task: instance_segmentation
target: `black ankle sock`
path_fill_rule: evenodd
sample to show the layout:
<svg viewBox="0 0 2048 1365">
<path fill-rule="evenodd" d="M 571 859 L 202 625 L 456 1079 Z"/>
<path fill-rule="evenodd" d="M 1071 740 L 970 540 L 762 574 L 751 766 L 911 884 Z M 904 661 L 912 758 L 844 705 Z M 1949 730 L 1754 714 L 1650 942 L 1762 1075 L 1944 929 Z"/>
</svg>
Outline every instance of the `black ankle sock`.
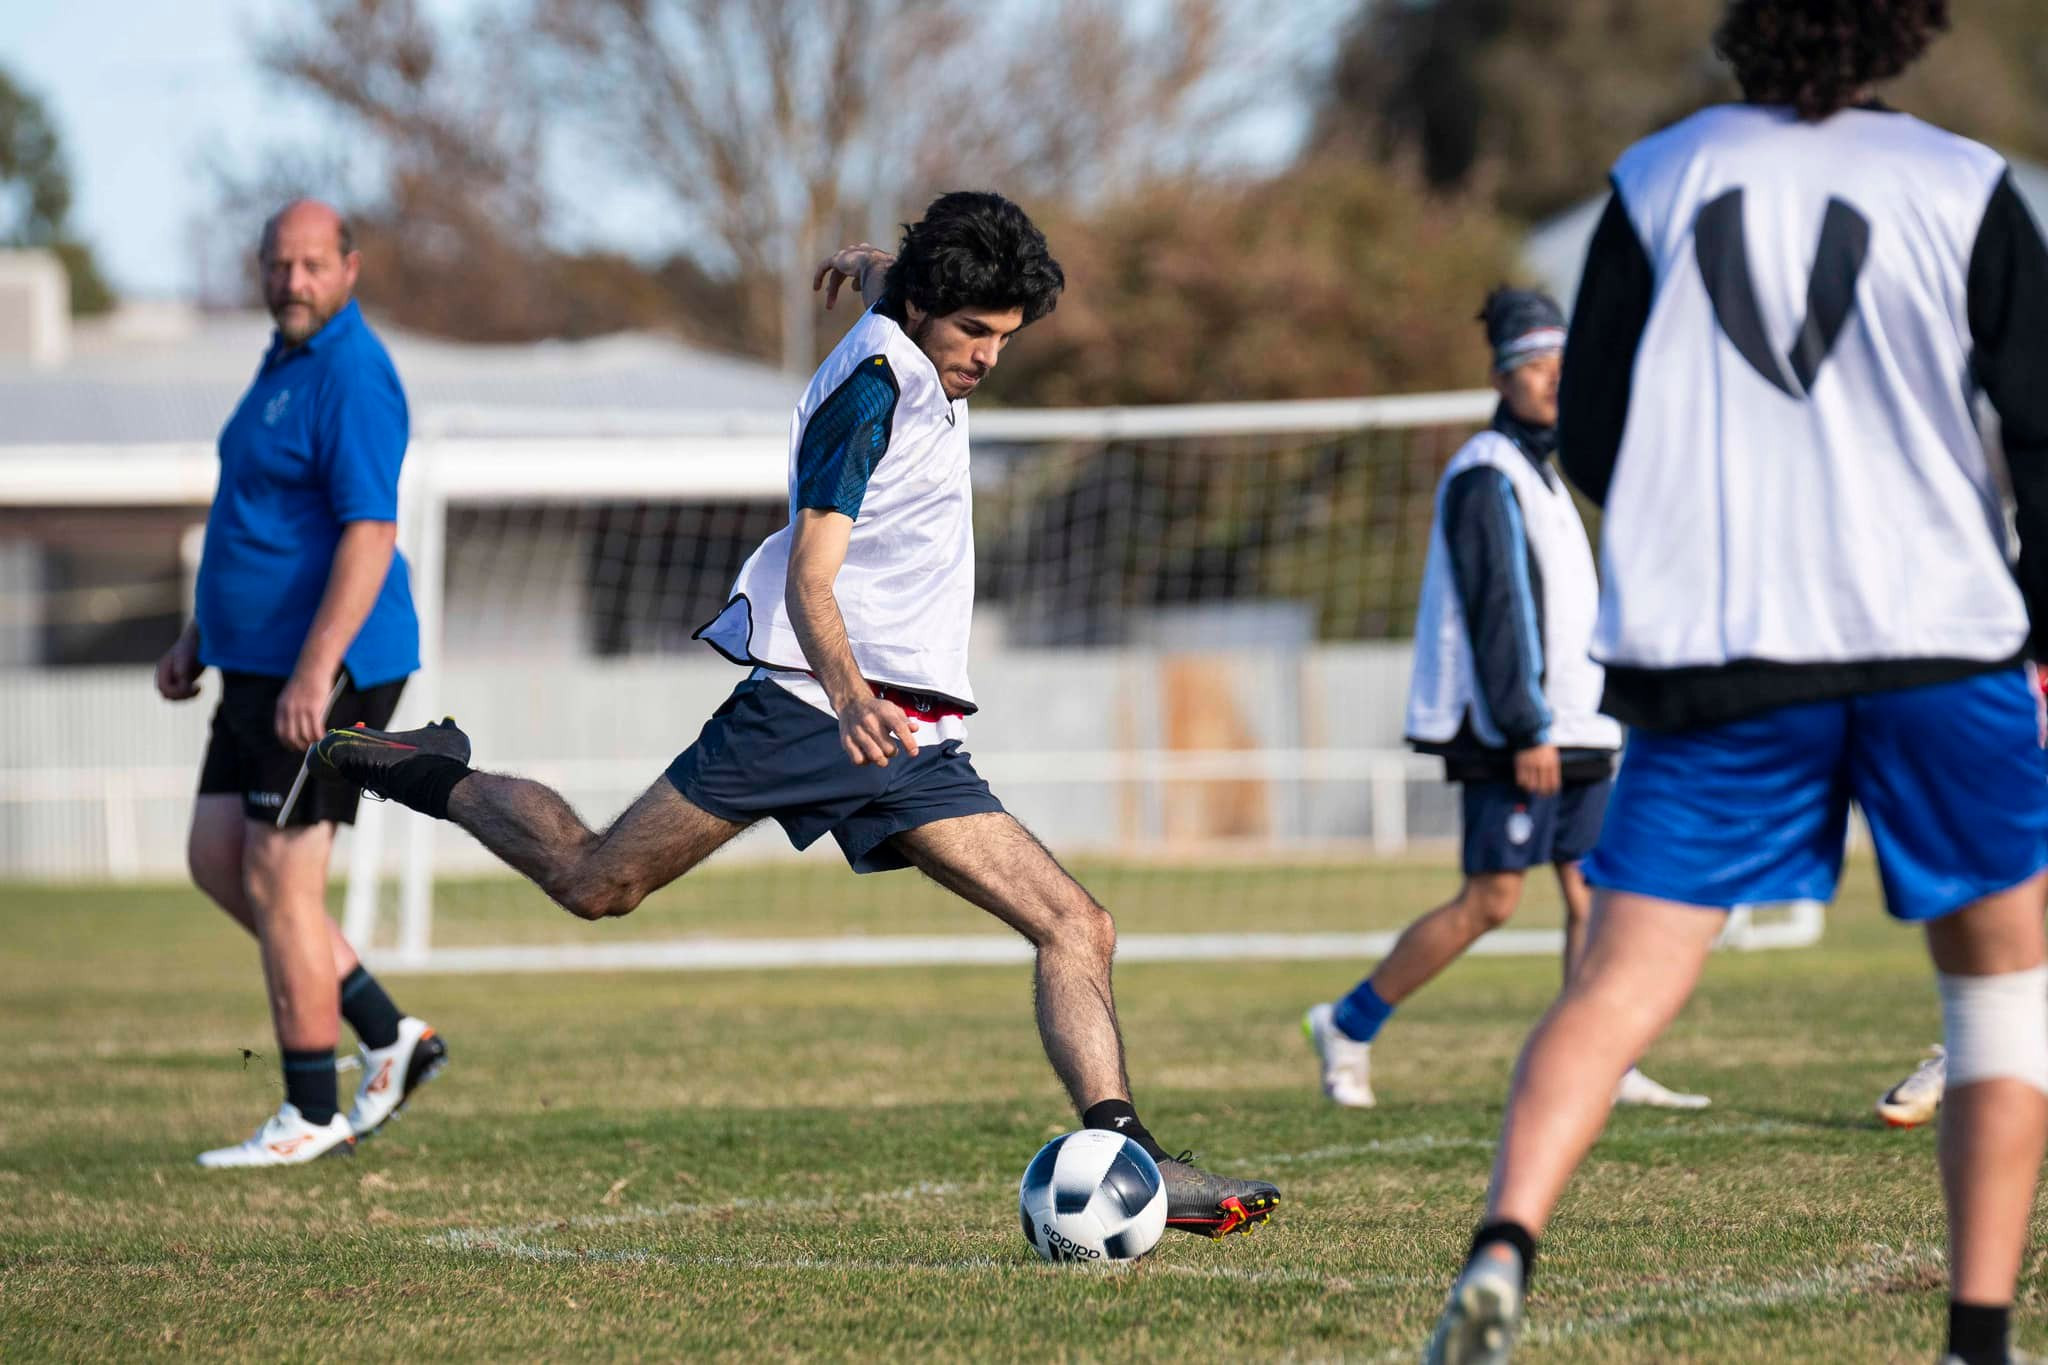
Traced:
<svg viewBox="0 0 2048 1365">
<path fill-rule="evenodd" d="M 1168 1155 L 1139 1120 L 1133 1105 L 1127 1100 L 1109 1099 L 1092 1104 L 1082 1115 L 1084 1127 L 1115 1132 L 1137 1142 L 1155 1161 L 1168 1159 Z"/>
<path fill-rule="evenodd" d="M 448 804 L 454 788 L 475 770 L 464 762 L 444 755 L 420 754 L 406 760 L 398 771 L 403 773 L 401 789 L 387 791 L 387 795 L 424 814 L 443 820 L 448 819 Z"/>
<path fill-rule="evenodd" d="M 1963 1303 L 1951 1300 L 1949 1308 L 1948 1353 L 1968 1365 L 2007 1365 L 2010 1306 L 1987 1306 Z"/>
<path fill-rule="evenodd" d="M 1536 1240 L 1525 1226 L 1511 1221 L 1499 1221 L 1482 1224 L 1475 1233 L 1467 1263 L 1477 1259 L 1486 1248 L 1495 1244 L 1505 1244 L 1514 1248 L 1519 1255 L 1523 1286 L 1526 1289 L 1536 1255 Z"/>
<path fill-rule="evenodd" d="M 340 1007 L 342 1015 L 365 1047 L 375 1049 L 388 1047 L 397 1041 L 402 1014 L 376 979 L 359 963 L 340 983 Z"/>
<path fill-rule="evenodd" d="M 287 1049 L 281 1054 L 287 1101 L 297 1108 L 307 1122 L 317 1125 L 329 1124 L 338 1111 L 336 1070 L 332 1048 L 301 1051 Z"/>
</svg>

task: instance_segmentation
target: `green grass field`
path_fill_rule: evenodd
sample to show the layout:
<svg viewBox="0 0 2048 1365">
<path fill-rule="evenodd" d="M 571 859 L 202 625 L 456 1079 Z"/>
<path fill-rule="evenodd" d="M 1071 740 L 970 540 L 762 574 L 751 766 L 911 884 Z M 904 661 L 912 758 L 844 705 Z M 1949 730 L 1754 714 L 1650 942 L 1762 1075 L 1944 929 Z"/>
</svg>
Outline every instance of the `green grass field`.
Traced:
<svg viewBox="0 0 2048 1365">
<path fill-rule="evenodd" d="M 189 891 L 0 891 L 0 1359 L 482 1359 L 773 1357 L 1414 1359 L 1477 1211 L 1512 1056 L 1555 987 L 1554 964 L 1538 959 L 1468 960 L 1400 1013 L 1376 1053 L 1381 1109 L 1341 1113 L 1323 1104 L 1296 1024 L 1303 1005 L 1347 987 L 1360 963 L 1128 965 L 1117 978 L 1139 1104 L 1164 1142 L 1281 1183 L 1287 1200 L 1269 1228 L 1218 1244 L 1172 1233 L 1148 1262 L 1124 1274 L 1038 1264 L 1015 1227 L 1015 1180 L 1039 1142 L 1072 1124 L 1030 1026 L 1027 974 L 1017 969 L 393 978 L 394 995 L 449 1038 L 453 1065 L 404 1118 L 354 1157 L 275 1173 L 201 1173 L 189 1163 L 198 1149 L 245 1136 L 277 1101 L 276 1069 L 252 947 Z M 1529 1361 L 1933 1360 L 1940 1341 L 1943 1225 L 1928 1133 L 1876 1127 L 1869 1103 L 1938 1033 L 1937 1009 L 1914 935 L 1883 922 L 1867 871 L 1857 871 L 1820 950 L 1724 955 L 1646 1070 L 1717 1099 L 1704 1115 L 1620 1113 L 1554 1223 L 1534 1292 Z M 1126 915 L 1131 929 L 1385 927 L 1423 908 L 1451 883 L 1441 869 L 1409 865 L 1321 880 L 1191 878 Z M 973 926 L 901 876 L 836 882 L 859 907 L 842 925 L 807 905 L 691 924 L 681 906 L 651 906 L 629 932 L 885 932 Z M 519 901 L 458 887 L 446 927 L 481 937 Z M 2021 1294 L 2022 1343 L 2040 1343 L 2048 1268 L 2035 1252 Z M 1246 898 L 1297 908 L 1242 921 Z"/>
</svg>

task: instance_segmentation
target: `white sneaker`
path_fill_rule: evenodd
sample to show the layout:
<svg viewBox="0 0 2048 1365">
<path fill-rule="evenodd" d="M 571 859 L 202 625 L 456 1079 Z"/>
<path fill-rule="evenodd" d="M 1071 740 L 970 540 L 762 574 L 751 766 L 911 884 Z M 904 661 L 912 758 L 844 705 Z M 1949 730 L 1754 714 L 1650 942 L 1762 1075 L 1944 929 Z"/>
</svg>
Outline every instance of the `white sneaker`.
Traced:
<svg viewBox="0 0 2048 1365">
<path fill-rule="evenodd" d="M 1670 1109 L 1688 1110 L 1703 1109 L 1712 1104 L 1709 1096 L 1674 1091 L 1648 1077 L 1632 1066 L 1617 1085 L 1614 1104 Z"/>
<path fill-rule="evenodd" d="M 446 1067 L 447 1049 L 433 1029 L 422 1021 L 409 1016 L 401 1019 L 397 1041 L 380 1049 L 361 1048 L 361 1082 L 347 1120 L 355 1137 L 367 1137 L 397 1115 L 414 1092 Z"/>
<path fill-rule="evenodd" d="M 1932 1048 L 1930 1057 L 1920 1063 L 1916 1069 L 1882 1096 L 1875 1105 L 1876 1112 L 1888 1126 L 1906 1128 L 1924 1124 L 1935 1117 L 1944 1096 L 1946 1079 L 1946 1055 L 1944 1047 L 1937 1045 Z"/>
<path fill-rule="evenodd" d="M 1523 1317 L 1521 1278 L 1516 1258 L 1483 1254 L 1470 1262 L 1455 1284 L 1423 1356 L 1424 1365 L 1504 1365 L 1509 1360 Z"/>
<path fill-rule="evenodd" d="M 1322 1084 L 1325 1095 L 1333 1102 L 1344 1107 L 1373 1108 L 1376 1101 L 1370 1083 L 1370 1044 L 1357 1041 L 1344 1034 L 1333 1023 L 1333 1004 L 1323 1003 L 1312 1006 L 1303 1017 L 1303 1032 L 1318 1052 L 1322 1065 Z"/>
<path fill-rule="evenodd" d="M 355 1139 L 347 1119 L 338 1113 L 324 1126 L 309 1123 L 295 1106 L 286 1101 L 249 1140 L 237 1145 L 206 1151 L 198 1156 L 197 1165 L 211 1169 L 274 1166 L 301 1164 L 332 1153 L 352 1155 Z"/>
</svg>

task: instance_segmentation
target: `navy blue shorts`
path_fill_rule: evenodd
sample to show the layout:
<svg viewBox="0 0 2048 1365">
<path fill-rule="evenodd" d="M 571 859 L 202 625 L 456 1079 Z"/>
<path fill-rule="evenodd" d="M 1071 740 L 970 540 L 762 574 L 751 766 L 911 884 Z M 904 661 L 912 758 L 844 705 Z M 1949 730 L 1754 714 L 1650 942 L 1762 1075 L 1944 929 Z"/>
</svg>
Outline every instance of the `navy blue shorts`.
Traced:
<svg viewBox="0 0 2048 1365">
<path fill-rule="evenodd" d="M 2039 742 L 2036 701 L 2023 670 L 2014 668 L 1952 682 L 1784 707 L 1716 726 L 1671 733 L 1633 732 L 1623 759 L 1608 822 L 1584 875 L 1595 885 L 1708 908 L 1832 898 L 1842 863 L 1849 803 L 1858 802 L 1869 825 L 1891 915 L 1910 922 L 1939 918 L 1993 892 L 2015 886 L 2048 865 L 2048 759 Z"/>
<path fill-rule="evenodd" d="M 893 756 L 887 767 L 854 764 L 840 743 L 837 720 L 766 678 L 743 681 L 707 722 L 698 739 L 672 762 L 665 775 L 687 801 L 721 818 L 746 825 L 773 816 L 799 850 L 830 832 L 856 873 L 879 872 L 911 866 L 889 841 L 896 835 L 947 818 L 1004 811 L 957 740 L 921 747 L 915 757 Z"/>
<path fill-rule="evenodd" d="M 1593 782 L 1566 783 L 1553 797 L 1534 797 L 1510 781 L 1464 782 L 1462 798 L 1463 836 L 1462 865 L 1465 874 L 1524 871 L 1538 865 L 1575 863 L 1592 848 L 1599 835 L 1612 781 L 1604 778 Z"/>
</svg>

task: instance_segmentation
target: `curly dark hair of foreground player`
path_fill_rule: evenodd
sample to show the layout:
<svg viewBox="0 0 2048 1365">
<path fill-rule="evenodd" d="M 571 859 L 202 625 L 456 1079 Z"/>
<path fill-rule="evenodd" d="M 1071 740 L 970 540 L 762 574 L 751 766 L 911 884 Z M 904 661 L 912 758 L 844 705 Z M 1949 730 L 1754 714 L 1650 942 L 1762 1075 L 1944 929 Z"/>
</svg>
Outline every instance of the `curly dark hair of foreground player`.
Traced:
<svg viewBox="0 0 2048 1365">
<path fill-rule="evenodd" d="M 1936 34 L 1949 28 L 1949 0 L 1732 0 L 1714 39 L 1715 49 L 1732 67 L 1747 100 L 1753 103 L 1791 105 L 1802 119 L 1819 121 L 1857 100 L 1871 83 L 1897 76 L 1922 55 Z"/>
<path fill-rule="evenodd" d="M 937 318 L 966 307 L 1002 310 L 1021 308 L 1026 326 L 1052 312 L 1065 282 L 1063 271 L 1050 252 L 1045 237 L 1017 205 L 993 192 L 950 192 L 933 201 L 919 223 L 906 225 L 904 239 L 884 282 L 883 310 L 900 321 L 904 301 Z"/>
</svg>

